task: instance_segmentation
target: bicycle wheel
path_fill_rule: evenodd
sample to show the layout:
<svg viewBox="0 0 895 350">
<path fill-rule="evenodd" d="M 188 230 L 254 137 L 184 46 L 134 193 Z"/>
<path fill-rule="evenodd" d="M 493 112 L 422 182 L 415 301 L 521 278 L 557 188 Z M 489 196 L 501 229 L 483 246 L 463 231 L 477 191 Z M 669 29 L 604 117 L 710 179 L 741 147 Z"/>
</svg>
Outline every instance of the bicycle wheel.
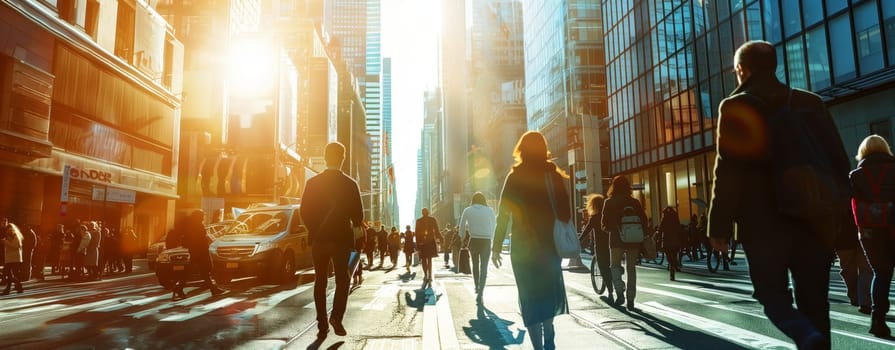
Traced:
<svg viewBox="0 0 895 350">
<path fill-rule="evenodd" d="M 717 272 L 718 269 L 722 262 L 723 256 L 722 258 L 722 253 L 714 249 L 707 257 L 707 266 L 709 271 L 713 273 Z"/>
<path fill-rule="evenodd" d="M 664 248 L 663 250 L 659 250 L 657 253 L 657 256 L 655 260 L 656 264 L 662 266 L 664 263 L 665 259 L 665 255 Z"/>
<path fill-rule="evenodd" d="M 597 295 L 601 295 L 605 292 L 606 286 L 605 282 L 601 273 L 598 265 L 596 256 L 594 256 L 591 262 L 590 269 L 590 276 L 593 288 Z"/>
</svg>

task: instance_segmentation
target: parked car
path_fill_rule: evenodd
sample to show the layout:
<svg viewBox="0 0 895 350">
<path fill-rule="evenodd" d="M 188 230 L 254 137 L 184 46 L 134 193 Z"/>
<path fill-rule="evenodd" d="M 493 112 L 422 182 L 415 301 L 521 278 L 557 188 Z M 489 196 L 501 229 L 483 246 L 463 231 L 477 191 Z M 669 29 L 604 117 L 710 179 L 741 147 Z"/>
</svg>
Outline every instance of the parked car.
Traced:
<svg viewBox="0 0 895 350">
<path fill-rule="evenodd" d="M 188 281 L 199 277 L 197 273 L 188 269 L 190 257 L 188 249 L 183 247 L 177 247 L 168 249 L 164 249 L 166 235 L 160 240 L 162 249 L 157 255 L 154 261 L 156 275 L 159 282 L 164 288 L 169 289 L 176 281 L 177 274 L 184 273 L 190 274 L 187 278 Z M 209 240 L 215 240 L 227 230 L 216 226 L 218 224 L 211 224 L 205 226 Z"/>
<path fill-rule="evenodd" d="M 302 221 L 299 212 L 299 204 L 289 205 L 261 206 L 248 209 L 240 214 L 226 232 L 212 243 L 210 249 L 214 267 L 215 280 L 224 283 L 229 282 L 233 277 L 259 276 L 267 282 L 284 284 L 294 280 L 296 268 L 312 266 L 312 262 L 307 230 Z"/>
</svg>

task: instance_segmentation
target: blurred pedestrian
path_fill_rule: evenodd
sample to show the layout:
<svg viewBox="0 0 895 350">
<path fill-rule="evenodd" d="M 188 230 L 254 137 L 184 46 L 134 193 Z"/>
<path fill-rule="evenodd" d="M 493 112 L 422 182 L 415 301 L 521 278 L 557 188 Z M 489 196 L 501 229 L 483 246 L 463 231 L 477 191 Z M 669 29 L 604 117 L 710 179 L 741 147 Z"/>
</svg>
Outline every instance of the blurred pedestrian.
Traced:
<svg viewBox="0 0 895 350">
<path fill-rule="evenodd" d="M 122 233 L 120 240 L 123 264 L 124 264 L 124 271 L 128 273 L 132 272 L 133 268 L 133 255 L 137 253 L 138 249 L 138 238 L 133 227 L 127 227 Z"/>
<path fill-rule="evenodd" d="M 365 231 L 366 237 L 366 241 L 364 247 L 364 252 L 367 258 L 367 269 L 372 271 L 374 263 L 374 254 L 376 250 L 377 245 L 376 238 L 376 228 L 373 223 L 369 222 Z"/>
<path fill-rule="evenodd" d="M 858 221 L 860 242 L 873 273 L 870 289 L 871 315 L 871 326 L 869 332 L 877 337 L 886 338 L 892 334 L 886 323 L 886 316 L 890 308 L 889 296 L 895 263 L 895 235 L 891 221 L 880 227 L 868 227 L 861 224 L 862 212 L 853 213 Z M 895 158 L 887 141 L 878 135 L 871 135 L 864 139 L 859 147 L 857 157 L 858 167 L 849 174 L 856 204 L 860 201 L 878 201 L 884 203 L 895 200 Z M 853 305 L 862 305 L 862 293 L 858 293 L 852 301 Z M 862 280 L 859 261 L 857 281 Z M 860 261 L 862 257 L 855 254 L 852 259 Z M 848 289 L 850 298 L 852 290 Z M 857 210 L 857 205 L 852 206 Z"/>
<path fill-rule="evenodd" d="M 366 251 L 367 237 L 368 230 L 366 222 L 359 229 L 358 231 L 360 235 L 355 237 L 355 241 L 354 250 L 360 254 Z M 354 270 L 352 282 L 352 286 L 358 286 L 363 283 L 363 273 L 364 267 L 360 266 Z"/>
<path fill-rule="evenodd" d="M 806 149 L 778 149 L 783 145 L 787 147 L 811 142 L 807 138 L 819 141 L 821 150 L 811 150 L 814 154 L 805 154 L 805 159 L 823 159 L 808 163 L 811 170 L 818 170 L 821 161 L 828 171 L 819 171 L 824 181 L 829 180 L 841 191 L 848 188 L 849 160 L 834 122 L 821 99 L 810 92 L 790 88 L 776 79 L 777 55 L 774 45 L 763 41 L 749 41 L 740 46 L 735 53 L 734 66 L 739 86 L 720 104 L 717 131 L 714 187 L 709 212 L 708 234 L 712 248 L 726 254 L 736 224 L 737 236 L 744 249 L 754 290 L 753 295 L 762 306 L 768 319 L 801 349 L 829 349 L 831 345 L 828 292 L 834 241 L 844 215 L 850 215 L 847 202 L 838 197 L 826 207 L 828 214 L 810 210 L 815 216 L 810 219 L 790 212 L 803 203 L 779 204 L 786 199 L 779 190 L 787 188 L 797 190 L 817 183 L 798 178 L 786 182 L 781 174 L 784 169 L 793 169 L 792 159 L 778 155 Z M 783 126 L 768 122 L 770 118 L 799 118 L 814 118 L 802 124 L 812 127 L 782 138 Z M 800 111 L 796 116 L 786 111 Z"/>
<path fill-rule="evenodd" d="M 626 308 L 633 310 L 636 293 L 636 266 L 642 246 L 642 241 L 648 232 L 647 219 L 642 205 L 638 199 L 632 197 L 632 190 L 630 181 L 624 176 L 616 176 L 612 181 L 607 193 L 608 197 L 605 201 L 602 214 L 602 228 L 610 234 L 610 251 L 612 284 L 616 292 L 615 305 L 622 305 L 627 301 Z M 640 241 L 631 241 L 623 240 L 622 231 L 628 229 L 622 225 L 635 225 L 640 224 Z M 636 216 L 640 220 L 630 221 L 622 220 Z M 621 265 L 623 254 L 625 258 L 625 270 Z M 627 272 L 626 282 L 622 282 L 622 275 Z"/>
<path fill-rule="evenodd" d="M 479 191 L 472 195 L 471 205 L 463 210 L 459 221 L 458 232 L 461 240 L 465 240 L 468 236 L 468 247 L 472 262 L 471 267 L 476 295 L 476 301 L 478 305 L 483 305 L 483 291 L 486 284 L 488 265 L 490 258 L 493 235 L 496 228 L 496 216 L 492 208 L 488 206 L 485 195 Z"/>
<path fill-rule="evenodd" d="M 519 304 L 524 324 L 528 330 L 534 350 L 555 349 L 554 317 L 569 312 L 568 304 L 561 267 L 562 260 L 555 248 L 553 230 L 555 219 L 567 221 L 571 219 L 568 194 L 565 185 L 568 177 L 551 159 L 545 137 L 538 131 L 528 131 L 521 136 L 513 152 L 515 163 L 506 178 L 500 196 L 494 240 L 492 244 L 492 262 L 498 269 L 502 264 L 501 252 L 503 241 L 509 231 L 509 222 L 512 217 L 512 238 L 510 256 L 517 287 Z M 548 184 L 556 197 L 551 200 L 548 190 Z M 555 202 L 556 208 L 552 208 L 551 202 Z M 555 218 L 554 211 L 559 217 Z"/>
<path fill-rule="evenodd" d="M 87 269 L 87 280 L 101 280 L 102 276 L 101 266 L 99 265 L 100 253 L 100 249 L 102 242 L 102 233 L 98 222 L 93 221 L 88 224 L 88 228 L 90 232 L 88 244 L 86 251 L 85 266 Z"/>
<path fill-rule="evenodd" d="M 401 239 L 400 234 L 397 228 L 393 226 L 391 229 L 387 239 L 388 239 L 388 245 L 389 255 L 392 265 L 392 269 L 396 268 L 397 264 L 398 254 L 401 248 Z"/>
<path fill-rule="evenodd" d="M 680 270 L 680 263 L 678 259 L 680 249 L 682 245 L 686 240 L 682 236 L 680 219 L 677 212 L 674 208 L 669 206 L 664 209 L 660 220 L 660 224 L 658 229 L 662 238 L 662 247 L 668 261 L 669 279 L 675 282 L 675 273 Z"/>
<path fill-rule="evenodd" d="M 613 288 L 610 265 L 610 256 L 609 233 L 603 230 L 601 225 L 602 217 L 602 212 L 604 205 L 604 197 L 600 194 L 591 194 L 588 201 L 586 209 L 588 213 L 588 219 L 587 223 L 582 230 L 582 236 L 589 236 L 593 247 L 593 258 L 597 260 L 597 266 L 603 278 L 604 283 L 608 292 L 608 300 L 613 301 Z"/>
<path fill-rule="evenodd" d="M 414 237 L 414 233 L 411 229 L 411 225 L 407 225 L 405 230 L 402 234 L 403 242 L 403 250 L 405 257 L 405 263 L 406 271 L 409 275 L 412 264 L 413 256 L 415 249 Z"/>
<path fill-rule="evenodd" d="M 357 182 L 345 174 L 341 170 L 345 157 L 345 147 L 340 143 L 334 142 L 326 145 L 324 151 L 326 170 L 308 180 L 301 206 L 301 216 L 308 228 L 315 273 L 314 298 L 319 339 L 325 338 L 328 332 L 327 317 L 327 283 L 331 264 L 335 277 L 335 291 L 331 315 L 328 321 L 337 336 L 345 336 L 347 332 L 342 323 L 346 311 L 349 287 L 349 277 L 348 266 L 350 254 L 355 246 L 353 229 L 363 225 L 364 211 Z"/>
<path fill-rule="evenodd" d="M 20 294 L 24 291 L 19 277 L 19 273 L 23 259 L 22 255 L 23 235 L 15 224 L 10 223 L 5 217 L 0 224 L 3 229 L 3 234 L 2 238 L 3 242 L 4 258 L 4 273 L 7 284 L 2 295 L 8 295 L 13 284 L 15 285 L 16 291 Z"/>
<path fill-rule="evenodd" d="M 447 244 L 442 244 L 442 248 L 444 256 L 444 268 L 449 270 L 450 266 L 450 255 L 452 251 L 453 240 L 454 236 L 453 234 L 454 232 L 450 224 L 446 224 L 442 236 Z"/>
<path fill-rule="evenodd" d="M 424 275 L 422 288 L 431 287 L 432 277 L 432 259 L 438 255 L 438 248 L 436 244 L 436 240 L 444 245 L 444 238 L 438 229 L 438 224 L 435 218 L 429 216 L 429 212 L 428 208 L 422 208 L 421 212 L 422 216 L 416 220 L 415 227 L 415 236 L 417 244 L 417 252 L 420 258 Z"/>
<path fill-rule="evenodd" d="M 38 243 L 38 238 L 36 233 L 31 226 L 20 232 L 23 237 L 22 246 L 22 263 L 19 271 L 20 275 L 19 281 L 30 281 L 32 274 L 32 261 L 35 249 Z"/>
<path fill-rule="evenodd" d="M 198 272 L 198 274 L 204 281 L 203 287 L 208 289 L 212 295 L 216 296 L 227 292 L 218 286 L 212 277 L 213 265 L 209 250 L 211 239 L 205 229 L 204 218 L 205 220 L 205 212 L 200 209 L 196 209 L 188 216 L 183 219 L 181 227 L 175 227 L 175 229 L 181 236 L 182 246 L 188 249 L 190 254 L 189 269 Z M 171 299 L 185 298 L 184 290 L 186 274 L 180 274 L 181 277 L 173 289 L 174 293 Z"/>
<path fill-rule="evenodd" d="M 71 265 L 69 273 L 69 278 L 73 280 L 78 280 L 85 279 L 89 276 L 86 272 L 88 250 L 91 240 L 91 233 L 87 226 L 88 222 L 83 222 L 78 226 L 78 230 L 72 243 L 77 248 L 72 250 Z"/>
<path fill-rule="evenodd" d="M 54 230 L 50 237 L 50 249 L 48 255 L 48 262 L 52 267 L 52 274 L 62 274 L 64 269 L 60 261 L 68 261 L 68 258 L 63 259 L 62 257 L 64 241 L 65 243 L 66 232 L 64 224 L 58 224 L 56 230 Z"/>
<path fill-rule="evenodd" d="M 380 228 L 376 233 L 377 244 L 379 252 L 379 263 L 378 268 L 382 269 L 387 255 L 388 255 L 388 232 L 385 226 L 380 224 Z"/>
</svg>

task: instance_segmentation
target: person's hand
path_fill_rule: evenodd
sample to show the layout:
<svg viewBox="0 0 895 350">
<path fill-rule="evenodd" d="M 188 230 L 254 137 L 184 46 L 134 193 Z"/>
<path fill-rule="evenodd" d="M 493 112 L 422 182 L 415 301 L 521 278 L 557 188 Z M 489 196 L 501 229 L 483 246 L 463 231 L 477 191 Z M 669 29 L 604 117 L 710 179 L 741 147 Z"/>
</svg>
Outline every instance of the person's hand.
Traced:
<svg viewBox="0 0 895 350">
<path fill-rule="evenodd" d="M 499 253 L 496 254 L 492 253 L 492 257 L 491 259 L 493 264 L 496 268 L 500 268 L 502 265 L 502 259 Z"/>
<path fill-rule="evenodd" d="M 729 240 L 728 238 L 714 237 L 710 237 L 710 243 L 713 249 L 721 252 L 725 254 L 727 254 L 729 249 L 728 244 Z"/>
</svg>

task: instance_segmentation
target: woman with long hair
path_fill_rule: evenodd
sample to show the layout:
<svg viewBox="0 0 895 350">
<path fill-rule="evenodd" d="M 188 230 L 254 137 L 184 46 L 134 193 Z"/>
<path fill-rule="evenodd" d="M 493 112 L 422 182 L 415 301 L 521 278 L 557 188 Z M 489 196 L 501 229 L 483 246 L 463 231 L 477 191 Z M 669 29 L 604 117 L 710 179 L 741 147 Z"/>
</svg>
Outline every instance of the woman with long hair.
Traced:
<svg viewBox="0 0 895 350">
<path fill-rule="evenodd" d="M 421 212 L 423 216 L 416 220 L 415 229 L 418 253 L 420 258 L 424 276 L 422 288 L 431 287 L 432 275 L 432 258 L 438 255 L 436 240 L 443 244 L 445 240 L 439 230 L 438 224 L 436 219 L 429 216 L 429 212 L 428 208 L 422 208 Z"/>
<path fill-rule="evenodd" d="M 567 221 L 571 219 L 568 195 L 565 188 L 567 176 L 550 158 L 546 140 L 540 132 L 528 131 L 521 136 L 514 150 L 515 163 L 505 180 L 500 196 L 495 233 L 492 245 L 492 261 L 498 269 L 502 263 L 501 254 L 502 244 L 512 218 L 512 239 L 510 256 L 517 287 L 519 303 L 524 324 L 528 330 L 534 350 L 555 349 L 554 317 L 569 312 L 561 267 L 562 258 L 557 254 L 553 238 L 554 212 L 560 220 Z"/>
<path fill-rule="evenodd" d="M 9 222 L 4 218 L 3 232 L 4 266 L 4 273 L 7 284 L 5 289 L 1 295 L 8 295 L 13 284 L 15 285 L 16 291 L 20 294 L 24 291 L 17 273 L 21 267 L 23 259 L 22 250 L 23 236 L 17 226 Z"/>
<path fill-rule="evenodd" d="M 588 221 L 582 232 L 583 237 L 589 235 L 592 242 L 595 248 L 594 255 L 594 259 L 597 259 L 597 264 L 608 292 L 608 299 L 614 302 L 610 265 L 609 234 L 601 229 L 602 213 L 604 202 L 604 197 L 600 194 L 592 194 L 589 198 L 586 209 L 588 213 Z"/>
<path fill-rule="evenodd" d="M 610 251 L 612 278 L 617 297 L 615 305 L 624 305 L 627 297 L 627 309 L 634 309 L 634 299 L 636 295 L 636 264 L 641 250 L 642 242 L 623 242 L 621 236 L 622 216 L 639 216 L 642 234 L 647 234 L 647 219 L 640 201 L 632 197 L 632 190 L 630 181 L 625 176 L 615 176 L 607 193 L 608 197 L 604 204 L 602 219 L 602 226 L 604 230 L 610 233 Z M 622 255 L 626 255 L 627 286 L 622 280 L 622 275 L 626 272 L 621 268 Z"/>
<path fill-rule="evenodd" d="M 889 145 L 884 138 L 877 135 L 870 135 L 861 142 L 857 155 L 858 167 L 849 174 L 851 185 L 854 191 L 854 205 L 856 221 L 858 225 L 860 242 L 871 268 L 873 275 L 870 287 L 871 293 L 871 326 L 868 332 L 877 337 L 885 338 L 891 335 L 890 329 L 886 324 L 886 316 L 890 307 L 889 296 L 895 261 L 895 238 L 891 233 L 891 223 L 886 227 L 870 227 L 861 224 L 862 214 L 857 207 L 857 203 L 864 201 L 878 200 L 891 201 L 895 198 L 895 159 Z M 872 185 L 870 179 L 877 183 Z"/>
</svg>

